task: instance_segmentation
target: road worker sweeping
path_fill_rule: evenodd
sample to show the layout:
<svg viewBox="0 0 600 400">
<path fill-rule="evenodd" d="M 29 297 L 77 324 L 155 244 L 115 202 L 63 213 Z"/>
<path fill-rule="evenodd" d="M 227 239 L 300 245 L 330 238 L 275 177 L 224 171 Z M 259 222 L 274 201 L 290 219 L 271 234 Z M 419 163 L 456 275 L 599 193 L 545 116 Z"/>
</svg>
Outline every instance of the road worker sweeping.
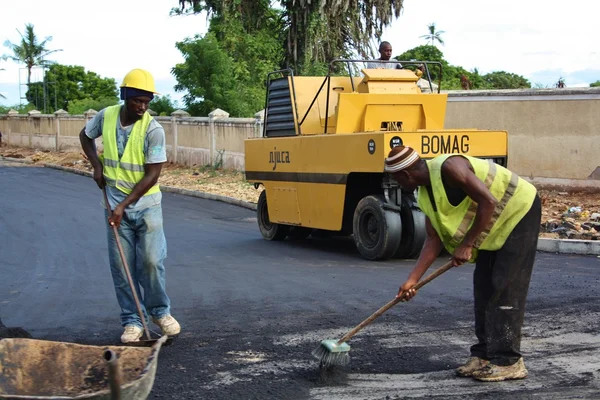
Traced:
<svg viewBox="0 0 600 400">
<path fill-rule="evenodd" d="M 147 113 L 149 103 L 156 92 L 153 76 L 147 71 L 135 68 L 124 77 L 121 87 L 121 98 L 126 103 L 105 108 L 86 124 L 80 135 L 81 146 L 94 168 L 93 178 L 102 190 L 105 186 L 112 215 L 105 213 L 108 232 L 109 257 L 112 276 L 118 302 L 121 308 L 121 324 L 125 328 L 120 340 L 124 343 L 137 342 L 142 335 L 142 322 L 136 311 L 136 302 L 127 280 L 116 239 L 111 231 L 113 226 L 117 227 L 124 254 L 140 298 L 143 290 L 143 302 L 145 319 L 151 318 L 161 328 L 163 335 L 177 335 L 180 331 L 180 324 L 170 315 L 170 300 L 166 292 L 164 260 L 167 254 L 166 240 L 164 235 L 161 202 L 162 198 L 158 182 L 163 163 L 167 161 L 164 128 Z M 103 136 L 104 152 L 101 161 L 96 151 L 94 139 Z"/>
<path fill-rule="evenodd" d="M 457 375 L 484 381 L 497 381 L 526 378 L 527 373 L 520 350 L 521 333 L 529 284 L 535 257 L 541 217 L 541 202 L 535 187 L 507 169 L 493 162 L 463 155 L 442 155 L 427 161 L 422 159 L 411 147 L 399 146 L 392 149 L 385 161 L 385 170 L 406 191 L 418 191 L 418 205 L 426 216 L 426 238 L 419 258 L 408 278 L 400 287 L 398 295 L 410 300 L 416 293 L 413 287 L 439 255 L 443 245 L 451 255 L 454 265 L 459 266 L 467 262 L 475 262 L 474 280 L 475 330 L 478 342 L 471 347 L 471 356 L 467 363 L 457 369 Z"/>
</svg>

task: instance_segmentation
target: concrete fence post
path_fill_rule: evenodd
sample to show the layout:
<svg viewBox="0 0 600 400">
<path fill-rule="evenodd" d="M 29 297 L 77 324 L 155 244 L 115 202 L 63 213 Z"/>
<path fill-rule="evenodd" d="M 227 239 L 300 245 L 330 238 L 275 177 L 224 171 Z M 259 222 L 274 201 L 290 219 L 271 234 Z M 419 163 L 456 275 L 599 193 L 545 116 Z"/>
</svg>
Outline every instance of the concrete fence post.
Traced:
<svg viewBox="0 0 600 400">
<path fill-rule="evenodd" d="M 11 140 L 12 126 L 11 121 L 12 117 L 14 117 L 20 113 L 12 108 L 11 110 L 9 110 L 7 114 L 8 120 L 8 128 L 6 141 L 7 145 L 11 145 Z"/>
<path fill-rule="evenodd" d="M 177 164 L 178 158 L 178 132 L 179 118 L 188 117 L 191 115 L 185 111 L 181 110 L 177 110 L 171 113 L 171 125 L 173 137 L 173 143 L 172 147 L 173 157 L 173 162 Z"/>
<path fill-rule="evenodd" d="M 84 115 L 86 122 L 90 120 L 97 114 L 98 114 L 98 111 L 91 109 L 90 109 L 86 111 L 85 110 Z"/>
<path fill-rule="evenodd" d="M 84 127 L 87 123 L 87 122 L 91 120 L 94 116 L 98 114 L 98 111 L 92 109 L 88 109 L 88 110 L 84 112 Z M 95 140 L 97 146 L 98 142 L 99 140 L 102 144 L 103 147 L 103 136 L 101 136 Z"/>
<path fill-rule="evenodd" d="M 37 110 L 32 110 L 28 112 L 28 147 L 30 148 L 34 147 L 32 146 L 33 126 L 34 125 L 32 122 L 34 117 L 35 118 L 40 118 L 41 116 L 41 112 Z"/>
<path fill-rule="evenodd" d="M 258 137 L 262 137 L 263 128 L 265 111 L 264 109 L 260 111 L 256 113 L 255 112 L 254 118 L 255 116 L 254 135 L 252 135 L 256 138 Z"/>
<path fill-rule="evenodd" d="M 178 156 L 178 128 L 177 117 L 173 115 L 171 117 L 171 129 L 173 138 L 172 149 L 172 158 L 174 163 L 177 164 Z"/>
<path fill-rule="evenodd" d="M 61 147 L 60 144 L 60 139 L 61 135 L 60 130 L 60 121 L 61 117 L 68 115 L 68 114 L 69 113 L 62 109 L 59 109 L 54 113 L 55 117 L 55 151 L 59 151 Z"/>
<path fill-rule="evenodd" d="M 215 166 L 217 153 L 216 146 L 216 137 L 215 120 L 220 119 L 224 119 L 229 117 L 229 113 L 218 108 L 209 113 L 210 144 L 210 156 L 211 164 Z"/>
</svg>

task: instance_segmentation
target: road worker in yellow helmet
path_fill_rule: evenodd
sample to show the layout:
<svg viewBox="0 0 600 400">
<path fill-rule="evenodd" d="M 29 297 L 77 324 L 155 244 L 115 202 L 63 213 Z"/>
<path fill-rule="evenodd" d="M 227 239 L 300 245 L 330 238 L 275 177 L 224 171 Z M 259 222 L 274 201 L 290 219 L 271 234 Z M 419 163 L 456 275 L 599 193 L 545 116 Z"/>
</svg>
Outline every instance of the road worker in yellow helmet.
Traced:
<svg viewBox="0 0 600 400">
<path fill-rule="evenodd" d="M 126 88 L 131 88 L 149 92 L 153 94 L 158 94 L 155 88 L 154 78 L 148 71 L 141 69 L 133 69 L 124 77 L 121 86 L 120 84 L 121 89 Z"/>
<path fill-rule="evenodd" d="M 124 254 L 136 287 L 140 289 L 142 310 L 147 324 L 150 318 L 161 328 L 163 335 L 173 336 L 180 333 L 180 325 L 170 313 L 170 299 L 166 292 L 164 261 L 167 255 L 161 204 L 162 196 L 158 183 L 163 164 L 167 161 L 164 129 L 148 112 L 149 104 L 157 93 L 153 76 L 147 70 L 134 69 L 125 75 L 120 86 L 120 97 L 124 104 L 107 107 L 99 112 L 81 131 L 80 140 L 82 148 L 94 168 L 93 178 L 101 189 L 105 189 L 112 215 L 105 210 L 110 266 L 117 299 L 121 309 L 121 325 L 125 328 L 120 340 L 124 343 L 139 341 L 143 333 L 143 324 L 139 316 L 133 295 L 126 277 L 123 264 L 112 228 L 117 227 Z M 98 156 L 95 145 L 95 139 L 102 136 L 104 150 L 102 157 Z"/>
</svg>

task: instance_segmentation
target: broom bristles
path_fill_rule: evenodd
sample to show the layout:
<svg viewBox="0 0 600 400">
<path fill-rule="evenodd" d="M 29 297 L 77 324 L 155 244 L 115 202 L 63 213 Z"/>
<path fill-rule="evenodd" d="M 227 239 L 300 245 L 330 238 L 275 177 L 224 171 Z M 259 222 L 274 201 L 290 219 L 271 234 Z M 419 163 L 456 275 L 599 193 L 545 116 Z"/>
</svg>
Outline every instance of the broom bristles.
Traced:
<svg viewBox="0 0 600 400">
<path fill-rule="evenodd" d="M 333 366 L 344 366 L 349 364 L 350 358 L 348 351 L 342 351 L 332 352 L 328 346 L 322 343 L 312 351 L 312 355 L 319 360 L 321 365 L 326 367 Z"/>
</svg>

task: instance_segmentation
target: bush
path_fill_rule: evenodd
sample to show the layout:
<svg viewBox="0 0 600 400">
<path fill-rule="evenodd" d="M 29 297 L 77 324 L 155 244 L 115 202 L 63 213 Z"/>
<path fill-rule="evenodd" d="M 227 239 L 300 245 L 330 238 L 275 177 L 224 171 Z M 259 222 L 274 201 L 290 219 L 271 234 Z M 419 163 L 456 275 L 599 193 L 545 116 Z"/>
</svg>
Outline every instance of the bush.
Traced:
<svg viewBox="0 0 600 400">
<path fill-rule="evenodd" d="M 4 106 L 0 105 L 0 114 L 6 114 L 12 109 L 17 111 L 21 114 L 26 114 L 30 111 L 35 109 L 35 105 L 27 103 L 29 104 L 20 104 L 8 106 Z"/>
<path fill-rule="evenodd" d="M 91 109 L 99 111 L 106 107 L 114 105 L 119 103 L 113 98 L 101 98 L 97 99 L 85 98 L 87 99 L 69 101 L 68 110 L 69 108 L 69 114 L 74 115 L 82 114 L 88 110 Z"/>
</svg>

